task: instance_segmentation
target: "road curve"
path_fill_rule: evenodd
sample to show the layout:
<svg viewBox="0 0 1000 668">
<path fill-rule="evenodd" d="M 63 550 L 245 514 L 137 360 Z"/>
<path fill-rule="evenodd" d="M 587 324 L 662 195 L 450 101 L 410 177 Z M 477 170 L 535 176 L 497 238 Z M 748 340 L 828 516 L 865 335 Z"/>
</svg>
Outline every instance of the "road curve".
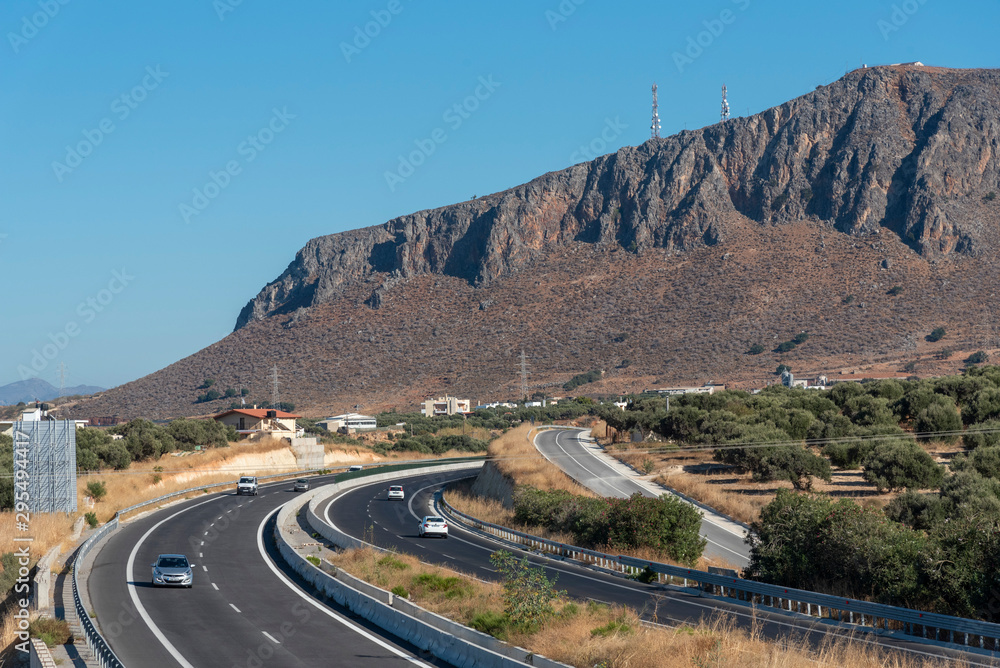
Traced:
<svg viewBox="0 0 1000 668">
<path fill-rule="evenodd" d="M 670 625 L 698 622 L 718 614 L 726 614 L 739 626 L 750 630 L 755 624 L 764 637 L 774 639 L 805 638 L 818 647 L 828 634 L 854 637 L 857 642 L 878 645 L 907 654 L 912 658 L 934 660 L 949 658 L 960 660 L 972 666 L 996 666 L 987 657 L 955 649 L 918 643 L 905 638 L 886 637 L 842 628 L 832 623 L 770 612 L 766 607 L 756 609 L 709 597 L 701 597 L 675 589 L 642 584 L 568 562 L 552 560 L 524 552 L 531 563 L 544 567 L 549 578 L 557 578 L 557 586 L 573 598 L 628 605 L 647 619 Z M 488 556 L 502 545 L 450 523 L 448 539 L 420 538 L 417 533 L 418 518 L 434 513 L 433 498 L 451 481 L 468 477 L 468 471 L 402 477 L 392 483 L 404 485 L 406 501 L 388 501 L 386 493 L 389 482 L 375 483 L 341 492 L 319 506 L 318 515 L 347 534 L 383 547 L 414 555 L 427 563 L 441 564 L 482 579 L 495 580 L 496 575 Z"/>
<path fill-rule="evenodd" d="M 318 602 L 284 563 L 271 541 L 275 512 L 281 505 L 296 498 L 289 481 L 261 487 L 259 497 L 236 496 L 231 492 L 211 495 L 177 504 L 132 521 L 108 538 L 94 562 L 88 581 L 91 602 L 106 638 L 123 663 L 130 668 L 245 666 L 251 668 L 327 666 L 333 658 L 338 666 L 445 666 L 378 628 L 354 618 L 335 605 Z M 150 587 L 150 565 L 159 553 L 185 553 L 196 566 L 192 589 Z"/>
<path fill-rule="evenodd" d="M 655 493 L 630 477 L 623 474 L 589 451 L 580 437 L 582 430 L 566 428 L 540 431 L 533 442 L 540 453 L 575 480 L 601 496 L 626 498 L 637 492 L 648 497 L 657 497 Z M 744 540 L 745 533 L 735 523 L 716 520 L 703 512 L 700 534 L 707 540 L 704 556 L 710 561 L 715 560 L 739 568 L 745 567 L 749 562 L 749 552 Z"/>
</svg>

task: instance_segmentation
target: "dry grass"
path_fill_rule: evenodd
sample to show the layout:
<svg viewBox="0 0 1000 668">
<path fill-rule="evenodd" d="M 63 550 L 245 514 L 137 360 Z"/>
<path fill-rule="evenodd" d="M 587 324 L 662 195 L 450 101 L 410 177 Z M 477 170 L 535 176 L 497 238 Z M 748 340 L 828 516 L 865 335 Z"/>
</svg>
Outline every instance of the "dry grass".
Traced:
<svg viewBox="0 0 1000 668">
<path fill-rule="evenodd" d="M 723 487 L 704 480 L 706 476 L 688 475 L 680 473 L 671 475 L 661 475 L 655 478 L 655 482 L 674 489 L 699 501 L 736 520 L 749 524 L 756 521 L 762 508 L 766 506 L 773 499 L 773 495 L 759 495 L 753 496 L 730 491 Z"/>
<path fill-rule="evenodd" d="M 643 626 L 634 610 L 625 608 L 564 600 L 555 605 L 556 613 L 535 633 L 514 633 L 507 639 L 513 644 L 579 668 L 602 666 L 609 668 L 687 668 L 693 666 L 737 666 L 751 668 L 790 668 L 823 666 L 861 668 L 938 668 L 961 665 L 935 660 L 920 660 L 898 655 L 888 655 L 878 648 L 857 640 L 831 638 L 828 643 L 816 649 L 811 649 L 802 641 L 791 637 L 780 643 L 762 638 L 756 625 L 751 629 L 737 628 L 731 618 L 722 616 L 693 625 L 674 628 Z M 370 548 L 336 553 L 330 562 L 351 574 L 384 589 L 403 587 L 417 605 L 465 624 L 483 612 L 502 613 L 502 589 L 498 583 L 487 583 L 446 568 L 424 564 L 413 556 L 383 553 Z M 423 574 L 456 579 L 447 592 L 415 585 L 415 579 Z M 655 615 L 655 600 L 651 606 Z"/>
<path fill-rule="evenodd" d="M 488 455 L 502 473 L 514 480 L 516 485 L 528 485 L 541 489 L 557 489 L 569 491 L 580 495 L 594 497 L 594 493 L 576 482 L 555 465 L 545 459 L 528 439 L 528 432 L 533 428 L 529 425 L 525 424 L 509 431 L 490 443 Z"/>
</svg>

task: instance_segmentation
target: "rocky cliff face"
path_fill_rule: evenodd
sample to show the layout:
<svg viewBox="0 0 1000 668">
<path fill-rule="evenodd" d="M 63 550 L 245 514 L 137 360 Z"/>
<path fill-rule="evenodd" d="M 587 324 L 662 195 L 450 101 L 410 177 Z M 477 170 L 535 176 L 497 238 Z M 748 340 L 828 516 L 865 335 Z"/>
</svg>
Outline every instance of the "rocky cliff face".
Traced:
<svg viewBox="0 0 1000 668">
<path fill-rule="evenodd" d="M 761 225 L 779 225 L 806 218 L 824 222 L 844 234 L 858 236 L 886 229 L 931 262 L 949 254 L 977 255 L 997 249 L 997 233 L 979 219 L 984 199 L 991 200 L 1000 180 L 1000 122 L 995 105 L 1000 96 L 1000 71 L 896 66 L 857 70 L 836 82 L 763 113 L 656 140 L 537 178 L 528 184 L 475 200 L 397 218 L 378 226 L 310 240 L 286 270 L 243 308 L 235 329 L 255 320 L 327 303 L 342 296 L 347 286 L 366 281 L 374 286 L 365 303 L 378 309 L 389 290 L 418 275 L 439 274 L 460 278 L 481 288 L 528 265 L 544 248 L 576 241 L 640 251 L 655 247 L 681 252 L 727 240 L 729 214 L 737 213 Z"/>
</svg>

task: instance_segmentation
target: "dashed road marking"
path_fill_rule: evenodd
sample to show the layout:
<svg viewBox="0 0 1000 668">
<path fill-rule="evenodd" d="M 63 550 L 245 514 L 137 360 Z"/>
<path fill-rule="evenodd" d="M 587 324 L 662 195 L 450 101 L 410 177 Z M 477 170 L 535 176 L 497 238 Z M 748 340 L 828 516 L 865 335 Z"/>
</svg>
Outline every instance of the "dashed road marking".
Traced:
<svg viewBox="0 0 1000 668">
<path fill-rule="evenodd" d="M 203 569 L 206 573 L 207 571 L 207 566 L 203 565 Z"/>
<path fill-rule="evenodd" d="M 213 582 L 211 584 L 214 589 L 218 591 L 219 589 L 219 587 Z"/>
<path fill-rule="evenodd" d="M 270 634 L 266 631 L 262 631 L 263 635 L 267 637 L 269 639 L 276 644 L 280 644 L 280 642 Z"/>
<path fill-rule="evenodd" d="M 241 612 L 234 604 L 230 603 L 229 605 L 238 613 L 242 613 Z"/>
</svg>

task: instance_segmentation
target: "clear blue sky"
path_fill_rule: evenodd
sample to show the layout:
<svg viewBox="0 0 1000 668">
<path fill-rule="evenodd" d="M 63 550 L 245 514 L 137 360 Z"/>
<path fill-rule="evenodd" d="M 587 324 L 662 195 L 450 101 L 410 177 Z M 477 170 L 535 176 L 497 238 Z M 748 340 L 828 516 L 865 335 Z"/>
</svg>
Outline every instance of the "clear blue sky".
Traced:
<svg viewBox="0 0 1000 668">
<path fill-rule="evenodd" d="M 733 116 L 759 112 L 832 81 L 858 65 L 913 61 L 949 67 L 998 67 L 1000 10 L 996 1 L 876 0 L 813 3 L 753 0 L 612 3 L 595 0 L 477 3 L 366 0 L 362 2 L 195 0 L 144 2 L 64 0 L 7 0 L 0 5 L 0 125 L 2 204 L 0 211 L 0 279 L 6 299 L 0 334 L 0 384 L 19 380 L 26 371 L 58 385 L 58 364 L 67 366 L 67 382 L 113 386 L 155 371 L 228 335 L 242 306 L 285 268 L 299 248 L 311 237 L 383 223 L 391 217 L 499 191 L 582 160 L 587 145 L 609 152 L 649 137 L 651 82 L 658 82 L 664 136 L 718 121 L 720 85 L 727 83 Z M 399 157 L 419 150 L 416 167 L 400 166 Z"/>
</svg>

